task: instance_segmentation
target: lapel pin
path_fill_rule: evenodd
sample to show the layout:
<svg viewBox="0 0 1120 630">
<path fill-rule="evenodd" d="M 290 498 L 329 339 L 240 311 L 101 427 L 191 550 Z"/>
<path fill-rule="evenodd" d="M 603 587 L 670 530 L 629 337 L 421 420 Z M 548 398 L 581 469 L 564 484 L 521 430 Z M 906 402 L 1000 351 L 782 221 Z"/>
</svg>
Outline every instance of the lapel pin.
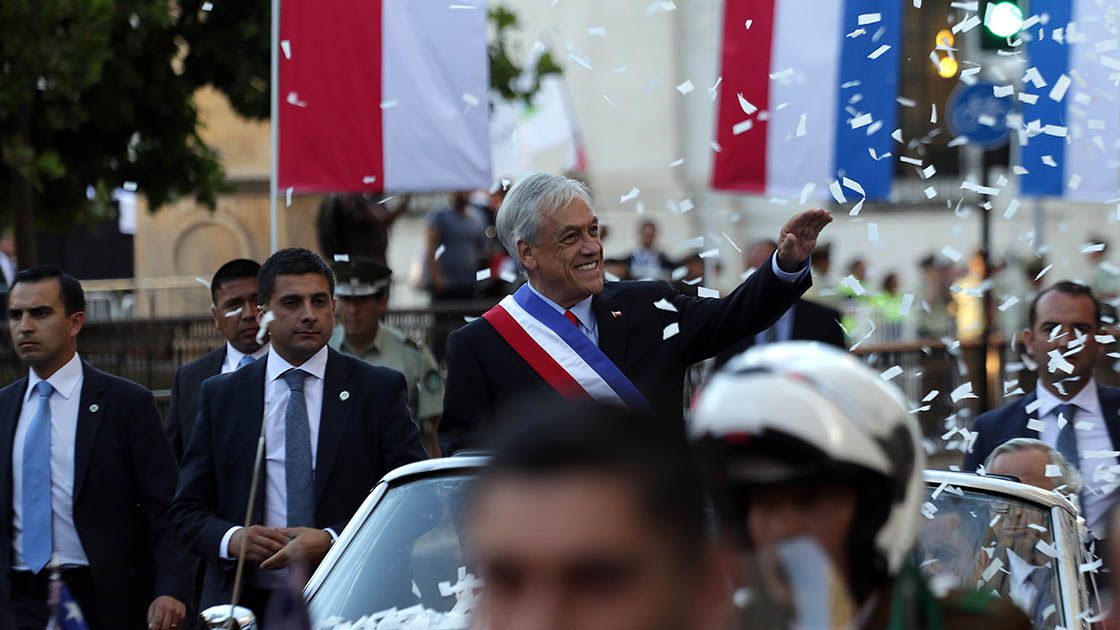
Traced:
<svg viewBox="0 0 1120 630">
<path fill-rule="evenodd" d="M 91 404 L 88 409 L 91 413 L 95 413 L 99 411 L 99 405 L 95 404 Z"/>
<path fill-rule="evenodd" d="M 610 312 L 612 316 L 612 317 L 617 318 L 621 317 L 623 312 L 619 311 L 612 311 Z"/>
<path fill-rule="evenodd" d="M 341 401 L 345 401 L 349 399 L 350 395 L 348 391 L 345 390 L 341 392 L 340 391 L 339 398 Z"/>
</svg>

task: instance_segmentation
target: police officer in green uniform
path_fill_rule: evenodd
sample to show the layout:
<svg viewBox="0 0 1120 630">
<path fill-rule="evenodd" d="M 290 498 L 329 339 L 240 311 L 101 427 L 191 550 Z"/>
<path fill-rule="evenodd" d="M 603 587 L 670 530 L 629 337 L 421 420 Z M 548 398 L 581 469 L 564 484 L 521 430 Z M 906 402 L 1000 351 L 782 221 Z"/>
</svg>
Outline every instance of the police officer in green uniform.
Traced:
<svg viewBox="0 0 1120 630">
<path fill-rule="evenodd" d="M 443 378 L 431 352 L 407 337 L 404 333 L 380 322 L 388 307 L 392 270 L 370 258 L 337 256 L 334 265 L 340 324 L 335 329 L 329 344 L 331 348 L 374 364 L 397 370 L 405 376 L 410 394 L 410 405 L 414 420 L 422 433 L 426 450 L 430 456 L 438 456 L 437 429 L 441 415 L 444 391 Z"/>
</svg>

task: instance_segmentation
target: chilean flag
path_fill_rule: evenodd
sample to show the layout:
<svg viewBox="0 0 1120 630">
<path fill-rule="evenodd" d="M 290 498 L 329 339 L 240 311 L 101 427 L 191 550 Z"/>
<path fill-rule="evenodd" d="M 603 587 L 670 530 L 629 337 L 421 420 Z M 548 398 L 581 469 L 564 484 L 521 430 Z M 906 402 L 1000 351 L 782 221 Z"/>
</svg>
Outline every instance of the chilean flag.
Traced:
<svg viewBox="0 0 1120 630">
<path fill-rule="evenodd" d="M 844 199 L 841 184 L 863 198 L 886 199 L 889 195 L 895 161 L 890 157 L 896 125 L 903 4 L 910 0 L 725 0 L 721 78 L 712 186 L 717 189 L 788 197 L 826 197 L 830 188 L 837 199 Z"/>
<path fill-rule="evenodd" d="M 306 192 L 446 191 L 485 188 L 490 183 L 489 95 L 486 0 L 281 0 L 278 188 Z"/>
<path fill-rule="evenodd" d="M 1106 201 L 1120 196 L 1120 162 L 1117 151 L 1120 141 L 1120 91 L 1116 83 L 1120 67 L 1120 53 L 1107 9 L 1094 0 L 1031 0 L 1030 9 L 1033 14 L 1023 25 L 1029 62 L 1023 78 L 1023 91 L 1017 96 L 1022 105 L 1024 127 L 1019 133 L 1021 147 L 1020 190 L 1026 196 L 1057 196 L 1089 201 Z"/>
</svg>

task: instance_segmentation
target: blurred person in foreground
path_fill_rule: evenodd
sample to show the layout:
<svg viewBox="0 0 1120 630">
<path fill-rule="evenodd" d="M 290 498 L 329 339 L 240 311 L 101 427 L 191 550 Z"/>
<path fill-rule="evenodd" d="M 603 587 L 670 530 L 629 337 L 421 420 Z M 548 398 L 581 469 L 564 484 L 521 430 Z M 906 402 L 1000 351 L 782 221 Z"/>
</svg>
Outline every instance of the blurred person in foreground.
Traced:
<svg viewBox="0 0 1120 630">
<path fill-rule="evenodd" d="M 1100 352 L 1100 306 L 1090 287 L 1063 280 L 1039 293 L 1031 303 L 1028 312 L 1030 328 L 1023 333 L 1024 347 L 1037 367 L 1038 380 L 1034 390 L 1021 398 L 978 416 L 973 425 L 975 436 L 971 449 L 965 456 L 963 470 L 974 471 L 1001 444 L 1013 438 L 1024 437 L 1039 439 L 1062 454 L 1082 475 L 1084 486 L 1080 494 L 1082 510 L 1091 533 L 1100 540 L 1106 533 L 1105 515 L 1116 500 L 1117 483 L 1111 474 L 1102 474 L 1118 464 L 1117 457 L 1108 453 L 1120 450 L 1120 389 L 1098 385 L 1092 373 Z M 1089 451 L 1096 451 L 1093 457 L 1081 457 Z"/>
<path fill-rule="evenodd" d="M 264 356 L 268 351 L 268 343 L 258 339 L 257 309 L 259 305 L 257 285 L 257 276 L 260 266 L 257 262 L 245 259 L 236 259 L 223 264 L 215 273 L 211 281 L 210 290 L 212 299 L 211 313 L 214 324 L 226 340 L 225 344 L 194 361 L 182 366 L 176 371 L 171 390 L 170 412 L 167 421 L 167 435 L 176 456 L 180 459 L 190 438 L 198 412 L 198 395 L 203 382 L 213 376 L 234 371 Z"/>
<path fill-rule="evenodd" d="M 272 254 L 258 274 L 260 324 L 269 331 L 272 340 L 266 357 L 239 370 L 211 378 L 201 387 L 198 421 L 184 455 L 178 489 L 171 510 L 176 531 L 195 556 L 208 563 L 200 604 L 205 608 L 230 601 L 238 555 L 244 553 L 247 560 L 241 603 L 262 618 L 270 592 L 284 585 L 292 565 L 317 566 L 374 485 L 389 470 L 424 458 L 418 433 L 408 412 L 406 382 L 401 374 L 333 351 L 327 345 L 334 324 L 334 275 L 324 261 L 307 249 L 287 248 Z M 252 508 L 252 526 L 244 528 L 258 442 L 262 434 L 266 445 L 259 498 Z"/>
<path fill-rule="evenodd" d="M 716 628 L 724 612 L 727 592 L 706 531 L 704 490 L 679 423 L 595 402 L 557 404 L 543 412 L 531 408 L 524 416 L 509 415 L 503 431 L 493 441 L 495 455 L 471 493 L 465 555 L 476 566 L 485 586 L 475 613 L 475 626 L 499 630 L 680 630 Z"/>
<path fill-rule="evenodd" d="M 860 361 L 836 349 L 817 344 L 789 343 L 754 349 L 734 359 L 713 376 L 696 401 L 690 431 L 696 443 L 698 461 L 704 462 L 724 534 L 735 544 L 752 551 L 801 539 L 816 544 L 845 582 L 852 605 L 850 619 L 836 618 L 832 624 L 865 628 L 1029 628 L 1029 621 L 1006 603 L 975 593 L 937 599 L 928 588 L 911 554 L 922 520 L 920 507 L 925 498 L 921 431 L 901 392 Z"/>
<path fill-rule="evenodd" d="M 113 628 L 173 630 L 183 621 L 191 593 L 191 565 L 171 526 L 168 512 L 177 476 L 174 457 L 165 438 L 152 394 L 140 385 L 95 369 L 77 353 L 77 340 L 85 322 L 85 296 L 79 281 L 57 268 L 42 266 L 20 271 L 14 279 L 9 302 L 9 330 L 16 354 L 30 368 L 28 375 L 0 390 L 0 455 L 0 579 L 0 598 L 9 602 L 18 628 L 44 628 L 52 611 L 48 604 L 51 573 L 57 568 L 89 627 L 98 630 Z"/>
<path fill-rule="evenodd" d="M 340 323 L 335 327 L 329 343 L 331 348 L 345 354 L 359 358 L 373 365 L 380 365 L 397 371 L 404 375 L 409 391 L 409 405 L 414 422 L 420 430 L 429 456 L 435 457 L 439 455 L 436 433 L 442 409 L 443 395 L 443 378 L 431 352 L 410 339 L 402 332 L 380 321 L 388 310 L 393 273 L 387 266 L 367 258 L 352 257 L 344 261 L 336 261 L 332 267 L 336 277 L 336 290 Z"/>
<path fill-rule="evenodd" d="M 683 415 L 685 369 L 772 325 L 811 283 L 807 260 L 819 233 L 833 218 L 825 210 L 809 210 L 793 216 L 780 231 L 778 251 L 733 292 L 721 299 L 687 297 L 661 281 L 605 283 L 599 225 L 587 189 L 573 179 L 537 173 L 520 182 L 508 194 L 498 215 L 499 237 L 528 275 L 528 282 L 489 311 L 449 337 L 448 376 L 440 439 L 444 455 L 478 444 L 478 430 L 490 421 L 495 409 L 531 394 L 544 405 L 565 398 L 592 398 L 636 408 L 651 407 L 680 420 Z"/>
</svg>

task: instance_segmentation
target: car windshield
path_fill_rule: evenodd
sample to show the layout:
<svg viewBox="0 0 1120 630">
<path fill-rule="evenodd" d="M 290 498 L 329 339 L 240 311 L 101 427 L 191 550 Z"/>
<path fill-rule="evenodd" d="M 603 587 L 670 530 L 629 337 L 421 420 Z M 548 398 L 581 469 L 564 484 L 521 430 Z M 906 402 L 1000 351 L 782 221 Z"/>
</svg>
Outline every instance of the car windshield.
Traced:
<svg viewBox="0 0 1120 630">
<path fill-rule="evenodd" d="M 943 485 L 927 488 L 927 501 L 923 507 L 924 521 L 916 551 L 922 571 L 936 589 L 975 589 L 1011 600 L 1030 617 L 1036 627 L 1052 628 L 1061 624 L 1062 606 L 1058 567 L 1058 549 L 1054 542 L 1049 510 L 1016 499 Z"/>
<path fill-rule="evenodd" d="M 406 627 L 422 627 L 459 628 L 469 628 L 468 611 L 475 581 L 464 569 L 459 537 L 465 503 L 472 477 L 468 475 L 427 477 L 390 487 L 367 519 L 358 529 L 309 602 L 309 610 L 316 627 L 360 626 L 397 627 L 394 622 L 413 624 Z"/>
</svg>

